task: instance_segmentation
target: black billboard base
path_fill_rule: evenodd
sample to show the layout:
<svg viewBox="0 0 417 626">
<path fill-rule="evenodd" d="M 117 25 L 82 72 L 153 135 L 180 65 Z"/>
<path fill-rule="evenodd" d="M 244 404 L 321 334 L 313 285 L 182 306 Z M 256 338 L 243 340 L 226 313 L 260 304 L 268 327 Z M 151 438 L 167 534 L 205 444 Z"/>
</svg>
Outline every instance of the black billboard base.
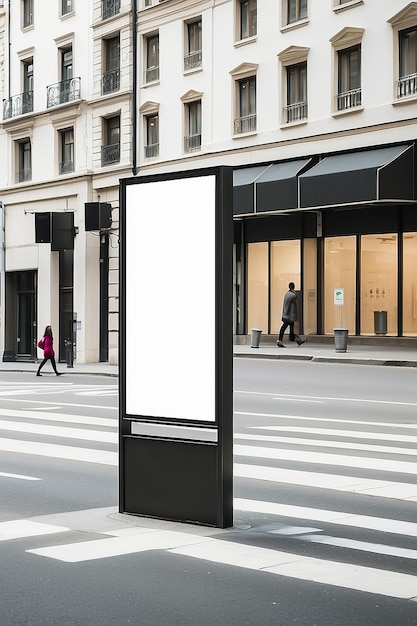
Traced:
<svg viewBox="0 0 417 626">
<path fill-rule="evenodd" d="M 123 438 L 123 468 L 124 480 L 120 502 L 120 512 L 167 520 L 193 523 L 222 528 L 233 526 L 232 481 L 232 473 L 223 479 L 227 484 L 219 484 L 220 447 L 215 443 L 132 436 Z"/>
</svg>

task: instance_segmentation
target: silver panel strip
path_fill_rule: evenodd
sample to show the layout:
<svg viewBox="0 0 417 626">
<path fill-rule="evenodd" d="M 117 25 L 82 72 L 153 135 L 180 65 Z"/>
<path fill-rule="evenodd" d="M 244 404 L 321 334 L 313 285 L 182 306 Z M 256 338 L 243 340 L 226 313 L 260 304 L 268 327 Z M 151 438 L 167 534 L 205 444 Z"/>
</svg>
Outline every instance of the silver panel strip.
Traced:
<svg viewBox="0 0 417 626">
<path fill-rule="evenodd" d="M 170 425 L 139 422 L 131 422 L 131 435 L 140 435 L 179 439 L 195 441 L 218 442 L 218 429 Z"/>
</svg>

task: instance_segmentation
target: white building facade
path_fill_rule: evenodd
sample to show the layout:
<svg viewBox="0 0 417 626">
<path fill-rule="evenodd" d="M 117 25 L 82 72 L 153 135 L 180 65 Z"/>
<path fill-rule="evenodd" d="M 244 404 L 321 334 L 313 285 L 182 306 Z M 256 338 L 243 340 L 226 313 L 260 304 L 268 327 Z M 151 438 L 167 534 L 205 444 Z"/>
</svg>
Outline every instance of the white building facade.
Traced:
<svg viewBox="0 0 417 626">
<path fill-rule="evenodd" d="M 0 87 L 4 104 L 0 130 L 0 196 L 5 236 L 2 270 L 0 346 L 4 358 L 35 358 L 34 343 L 47 323 L 53 326 L 60 360 L 65 360 L 66 341 L 72 341 L 78 362 L 118 361 L 118 191 L 120 178 L 221 165 L 234 167 L 235 266 L 234 281 L 234 332 L 246 336 L 252 327 L 262 328 L 265 334 L 275 334 L 279 329 L 282 297 L 292 279 L 300 291 L 303 332 L 312 336 L 331 334 L 335 326 L 347 326 L 351 335 L 375 335 L 375 312 L 384 311 L 387 326 L 382 335 L 417 337 L 417 226 L 415 143 L 417 139 L 417 2 L 391 0 L 55 0 L 47 13 L 39 0 L 6 1 L 0 11 Z M 335 307 L 335 290 L 344 292 L 344 307 Z M 170 331 L 168 312 L 166 328 L 148 329 L 156 335 Z"/>
</svg>

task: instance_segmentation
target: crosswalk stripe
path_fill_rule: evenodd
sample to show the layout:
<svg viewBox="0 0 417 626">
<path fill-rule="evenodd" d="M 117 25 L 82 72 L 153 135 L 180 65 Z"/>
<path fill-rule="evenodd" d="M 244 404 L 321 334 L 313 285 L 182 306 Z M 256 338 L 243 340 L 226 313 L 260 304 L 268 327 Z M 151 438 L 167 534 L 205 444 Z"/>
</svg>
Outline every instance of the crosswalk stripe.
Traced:
<svg viewBox="0 0 417 626">
<path fill-rule="evenodd" d="M 247 434 L 239 434 L 235 436 L 235 440 L 240 440 L 259 441 L 275 443 L 287 443 L 291 445 L 301 445 L 313 447 L 323 447 L 336 448 L 350 450 L 358 450 L 370 452 L 379 452 L 402 455 L 417 456 L 417 449 L 403 448 L 391 446 L 383 446 L 367 444 L 345 442 L 303 438 L 289 436 L 285 437 Z"/>
<path fill-rule="evenodd" d="M 280 461 L 285 460 L 296 462 L 357 468 L 397 473 L 403 473 L 415 475 L 416 471 L 416 464 L 411 462 L 399 461 L 375 458 L 368 458 L 360 456 L 352 456 L 324 453 L 313 452 L 302 450 L 297 451 L 278 448 L 273 448 L 238 445 L 234 445 L 234 454 L 237 456 L 252 457 L 276 460 Z"/>
<path fill-rule="evenodd" d="M 336 537 L 324 535 L 316 535 L 305 534 L 301 535 L 297 535 L 296 539 L 304 542 L 329 545 L 354 550 L 387 556 L 417 560 L 417 550 L 403 548 L 381 544 L 354 540 L 343 537 Z"/>
<path fill-rule="evenodd" d="M 292 426 L 261 426 L 249 427 L 258 430 L 264 430 L 276 432 L 284 432 L 310 434 L 359 439 L 364 439 L 388 441 L 391 443 L 397 442 L 398 443 L 417 443 L 417 436 L 409 435 L 403 435 L 391 432 L 389 433 L 382 433 L 362 431 L 333 429 L 298 427 L 294 425 Z M 407 428 L 416 430 L 417 429 L 410 424 Z M 388 425 L 388 428 L 396 428 L 392 425 Z"/>
<path fill-rule="evenodd" d="M 113 466 L 118 466 L 118 453 L 109 451 L 87 448 L 82 448 L 53 444 L 0 438 L 0 451 L 7 452 L 14 452 L 32 455 L 92 463 L 96 463 Z"/>
<path fill-rule="evenodd" d="M 118 422 L 116 419 L 87 416 L 83 415 L 63 414 L 50 414 L 37 409 L 35 414 L 33 411 L 17 410 L 0 409 L 0 416 L 21 418 L 23 419 L 36 420 L 73 423 L 87 425 L 102 426 L 112 428 L 118 428 Z"/>
<path fill-rule="evenodd" d="M 41 523 L 28 520 L 11 520 L 13 521 L 1 522 L 0 525 L 0 541 L 5 541 L 22 538 L 39 536 L 65 532 L 70 530 L 69 528 L 65 527 Z"/>
<path fill-rule="evenodd" d="M 0 430 L 12 431 L 17 432 L 67 438 L 116 444 L 118 443 L 118 437 L 117 433 L 95 430 L 91 430 L 67 427 L 55 426 L 39 424 L 29 424 L 0 420 Z"/>
<path fill-rule="evenodd" d="M 338 525 L 384 532 L 387 533 L 410 536 L 417 536 L 417 523 L 403 521 L 379 517 L 367 516 L 345 512 L 317 509 L 293 505 L 289 505 L 264 501 L 257 501 L 240 498 L 234 499 L 234 508 L 238 510 L 306 520 L 323 522 Z"/>
<path fill-rule="evenodd" d="M 417 485 L 413 483 L 405 483 L 379 480 L 341 474 L 317 473 L 309 471 L 294 470 L 257 465 L 234 463 L 234 477 L 245 478 L 287 484 L 333 490 L 361 495 L 370 495 L 378 497 L 417 502 Z"/>
<path fill-rule="evenodd" d="M 8 473 L 4 472 L 0 472 L 0 477 L 7 478 L 17 479 L 29 481 L 37 481 L 41 480 L 41 478 L 29 476 L 18 474 Z"/>
</svg>

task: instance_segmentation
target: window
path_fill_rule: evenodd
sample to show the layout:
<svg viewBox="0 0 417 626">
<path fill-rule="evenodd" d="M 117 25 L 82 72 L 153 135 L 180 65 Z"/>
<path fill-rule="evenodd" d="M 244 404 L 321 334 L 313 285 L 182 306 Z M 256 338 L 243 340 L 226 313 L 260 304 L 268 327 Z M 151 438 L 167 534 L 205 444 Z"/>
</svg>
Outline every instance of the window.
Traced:
<svg viewBox="0 0 417 626">
<path fill-rule="evenodd" d="M 407 96 L 417 94 L 417 27 L 413 27 L 399 32 L 399 77 L 397 91 L 398 99 Z"/>
<path fill-rule="evenodd" d="M 347 49 L 338 51 L 338 82 L 337 105 L 337 110 L 344 110 L 353 108 L 361 105 L 361 47 L 358 45 Z"/>
<path fill-rule="evenodd" d="M 34 82 L 33 63 L 33 59 L 29 59 L 22 62 L 23 76 L 23 90 L 21 106 L 21 114 L 27 113 L 33 111 L 33 90 Z"/>
<path fill-rule="evenodd" d="M 257 35 L 257 0 L 240 0 L 239 5 L 240 18 L 239 25 L 239 31 L 240 39 L 243 39 Z"/>
<path fill-rule="evenodd" d="M 104 44 L 105 70 L 103 74 L 102 93 L 104 94 L 118 91 L 120 87 L 120 36 L 118 35 L 114 37 L 104 40 Z"/>
<path fill-rule="evenodd" d="M 300 20 L 307 18 L 307 0 L 286 0 L 287 4 L 287 18 L 286 23 L 291 24 Z"/>
<path fill-rule="evenodd" d="M 26 138 L 18 141 L 18 182 L 23 182 L 32 180 L 31 155 L 31 143 L 30 139 Z"/>
<path fill-rule="evenodd" d="M 186 134 L 184 138 L 184 152 L 192 152 L 200 150 L 201 146 L 201 100 L 196 101 L 185 104 L 186 124 Z"/>
<path fill-rule="evenodd" d="M 103 20 L 111 17 L 117 15 L 120 11 L 120 0 L 102 0 L 102 14 Z"/>
<path fill-rule="evenodd" d="M 256 130 L 256 76 L 252 76 L 238 81 L 238 99 L 239 117 L 235 119 L 234 128 L 235 135 Z"/>
<path fill-rule="evenodd" d="M 73 128 L 70 128 L 59 131 L 60 150 L 60 154 L 59 173 L 64 174 L 69 173 L 74 171 L 74 133 Z"/>
<path fill-rule="evenodd" d="M 153 158 L 159 155 L 159 114 L 153 114 L 145 117 L 146 133 L 145 158 Z"/>
<path fill-rule="evenodd" d="M 61 14 L 64 15 L 69 13 L 73 11 L 73 0 L 61 0 L 62 4 L 61 5 Z"/>
<path fill-rule="evenodd" d="M 145 79 L 145 83 L 147 83 L 159 80 L 159 34 L 155 34 L 150 36 L 145 39 L 146 43 L 146 64 Z"/>
<path fill-rule="evenodd" d="M 305 119 L 307 118 L 307 62 L 286 67 L 287 93 L 286 122 L 288 123 Z"/>
<path fill-rule="evenodd" d="M 23 27 L 25 28 L 30 26 L 33 25 L 33 0 L 23 0 Z"/>
<path fill-rule="evenodd" d="M 186 24 L 186 48 L 187 52 L 184 58 L 184 70 L 189 70 L 201 66 L 202 62 L 202 26 L 201 17 L 197 20 Z"/>
<path fill-rule="evenodd" d="M 101 152 L 102 160 L 102 166 L 111 165 L 120 162 L 120 116 L 118 115 L 103 119 L 103 144 Z"/>
</svg>

